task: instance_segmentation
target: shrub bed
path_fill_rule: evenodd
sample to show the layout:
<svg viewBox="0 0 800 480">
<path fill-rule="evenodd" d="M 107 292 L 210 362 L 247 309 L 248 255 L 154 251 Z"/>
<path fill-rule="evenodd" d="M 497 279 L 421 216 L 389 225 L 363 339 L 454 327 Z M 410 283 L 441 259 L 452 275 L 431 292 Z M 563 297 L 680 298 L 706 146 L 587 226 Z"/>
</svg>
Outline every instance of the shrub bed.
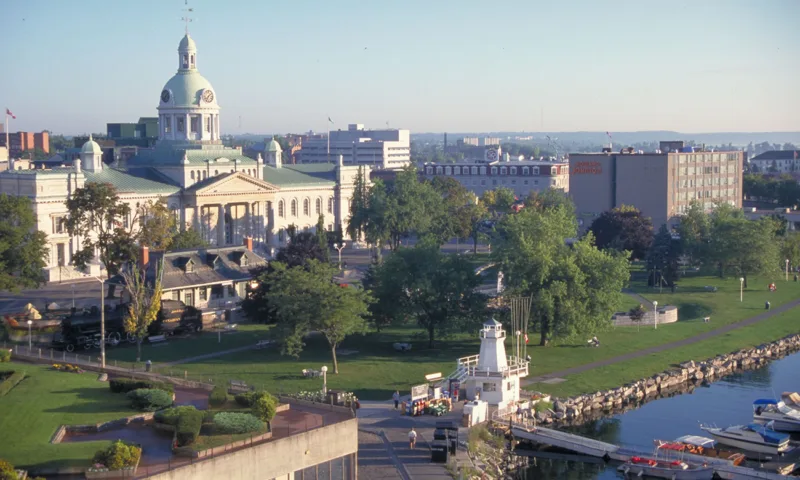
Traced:
<svg viewBox="0 0 800 480">
<path fill-rule="evenodd" d="M 248 408 L 252 407 L 258 397 L 262 392 L 251 391 L 237 394 L 234 397 L 234 399 L 238 405 Z"/>
<path fill-rule="evenodd" d="M 146 380 L 142 380 L 123 378 L 114 378 L 109 380 L 109 388 L 114 393 L 127 393 L 134 390 L 141 389 L 157 389 L 165 391 L 171 394 L 174 393 L 174 385 L 166 382 L 158 382 Z"/>
<path fill-rule="evenodd" d="M 172 404 L 172 395 L 164 390 L 157 389 L 141 388 L 127 393 L 127 397 L 132 401 L 132 407 L 144 411 L 154 411 L 171 406 Z"/>
<path fill-rule="evenodd" d="M 9 362 L 11 358 L 11 350 L 4 349 L 0 349 L 0 363 L 5 362 Z"/>
<path fill-rule="evenodd" d="M 0 383 L 0 397 L 4 396 L 12 389 L 23 380 L 26 376 L 26 372 L 22 371 L 15 371 L 13 373 Z"/>
<path fill-rule="evenodd" d="M 178 446 L 185 446 L 190 445 L 195 442 L 200 433 L 204 417 L 204 411 L 193 410 L 183 412 L 179 417 L 176 427 L 176 438 Z"/>
<path fill-rule="evenodd" d="M 86 372 L 77 365 L 65 364 L 53 364 L 52 367 L 56 370 L 67 372 L 78 373 L 82 373 Z"/>
<path fill-rule="evenodd" d="M 221 434 L 239 434 L 259 431 L 264 428 L 265 424 L 257 418 L 251 414 L 234 412 L 219 412 L 214 417 L 214 433 Z"/>
<path fill-rule="evenodd" d="M 226 389 L 221 386 L 215 386 L 209 394 L 209 404 L 214 407 L 219 407 L 223 405 L 227 402 L 228 395 Z"/>
<path fill-rule="evenodd" d="M 275 416 L 278 404 L 278 400 L 273 396 L 266 392 L 261 392 L 254 400 L 252 407 L 253 414 L 262 421 L 267 422 L 271 421 Z"/>
<path fill-rule="evenodd" d="M 119 470 L 125 468 L 135 467 L 139 462 L 141 455 L 141 448 L 137 446 L 124 443 L 120 439 L 104 450 L 99 450 L 94 456 L 93 461 L 94 467 L 98 469 L 103 468 L 107 468 L 110 470 Z"/>
<path fill-rule="evenodd" d="M 169 408 L 156 412 L 154 416 L 154 420 L 159 423 L 163 423 L 168 425 L 177 426 L 180 416 L 184 415 L 188 412 L 196 411 L 195 407 L 191 405 L 180 406 Z"/>
</svg>

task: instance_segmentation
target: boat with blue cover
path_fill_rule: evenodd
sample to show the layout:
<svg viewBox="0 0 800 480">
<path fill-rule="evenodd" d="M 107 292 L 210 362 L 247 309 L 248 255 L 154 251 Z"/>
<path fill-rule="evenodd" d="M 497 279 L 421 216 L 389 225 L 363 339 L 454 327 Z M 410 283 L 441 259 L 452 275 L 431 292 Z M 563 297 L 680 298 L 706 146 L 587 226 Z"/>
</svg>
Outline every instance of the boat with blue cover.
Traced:
<svg viewBox="0 0 800 480">
<path fill-rule="evenodd" d="M 783 454 L 791 448 L 789 435 L 781 433 L 775 431 L 771 422 L 764 425 L 755 423 L 746 425 L 738 425 L 721 428 L 713 426 L 701 425 L 701 429 L 709 433 L 718 443 L 738 448 L 748 452 L 772 455 Z"/>
<path fill-rule="evenodd" d="M 785 432 L 800 432 L 800 411 L 790 408 L 782 401 L 771 399 L 758 399 L 753 403 L 754 419 L 755 423 L 764 424 L 771 423 L 774 430 Z"/>
</svg>

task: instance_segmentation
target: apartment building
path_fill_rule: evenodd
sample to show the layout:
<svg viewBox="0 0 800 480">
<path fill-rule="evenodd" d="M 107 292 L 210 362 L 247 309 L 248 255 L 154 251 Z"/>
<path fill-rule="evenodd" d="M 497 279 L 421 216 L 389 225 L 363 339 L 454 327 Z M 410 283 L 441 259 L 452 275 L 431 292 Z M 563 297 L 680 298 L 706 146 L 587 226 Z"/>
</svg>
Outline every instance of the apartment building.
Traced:
<svg viewBox="0 0 800 480">
<path fill-rule="evenodd" d="M 400 169 L 410 164 L 410 131 L 404 129 L 366 130 L 363 124 L 350 124 L 346 130 L 329 131 L 329 138 L 309 138 L 304 140 L 299 155 L 300 163 L 334 163 L 340 154 L 344 158 L 344 165 L 366 165 L 384 169 Z"/>
</svg>

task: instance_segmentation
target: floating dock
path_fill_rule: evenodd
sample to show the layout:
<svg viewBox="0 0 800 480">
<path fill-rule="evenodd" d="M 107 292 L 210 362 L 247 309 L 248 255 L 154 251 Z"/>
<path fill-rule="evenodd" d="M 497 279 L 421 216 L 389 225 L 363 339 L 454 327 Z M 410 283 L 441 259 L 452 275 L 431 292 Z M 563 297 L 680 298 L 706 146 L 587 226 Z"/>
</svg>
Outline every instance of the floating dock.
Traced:
<svg viewBox="0 0 800 480">
<path fill-rule="evenodd" d="M 607 462 L 612 461 L 626 462 L 635 456 L 652 456 L 652 451 L 621 446 L 549 428 L 536 426 L 529 422 L 514 422 L 510 423 L 502 422 L 503 425 L 510 426 L 510 432 L 515 438 L 529 441 L 536 444 L 551 446 L 578 454 L 602 459 Z M 739 466 L 735 466 L 731 460 L 690 454 L 684 454 L 685 459 L 694 463 L 704 463 L 713 467 L 716 474 L 724 480 L 741 480 L 752 479 L 775 480 L 784 480 L 790 477 L 781 473 L 772 472 L 761 469 Z M 787 465 L 782 470 L 787 473 L 788 469 L 794 470 L 794 465 Z"/>
</svg>

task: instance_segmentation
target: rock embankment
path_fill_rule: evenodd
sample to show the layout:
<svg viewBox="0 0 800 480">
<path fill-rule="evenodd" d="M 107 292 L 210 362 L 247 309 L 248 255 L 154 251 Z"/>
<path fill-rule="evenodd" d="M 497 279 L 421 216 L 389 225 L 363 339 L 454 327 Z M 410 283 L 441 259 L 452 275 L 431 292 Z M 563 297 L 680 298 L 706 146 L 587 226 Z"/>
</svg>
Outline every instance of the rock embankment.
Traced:
<svg viewBox="0 0 800 480">
<path fill-rule="evenodd" d="M 563 399 L 555 399 L 552 410 L 535 413 L 537 421 L 544 424 L 577 425 L 606 415 L 619 413 L 639 406 L 647 401 L 692 391 L 698 386 L 712 382 L 737 371 L 762 367 L 771 361 L 800 350 L 800 334 L 794 334 L 773 342 L 727 354 L 722 355 L 700 362 L 686 361 L 671 369 L 614 389 Z"/>
</svg>

